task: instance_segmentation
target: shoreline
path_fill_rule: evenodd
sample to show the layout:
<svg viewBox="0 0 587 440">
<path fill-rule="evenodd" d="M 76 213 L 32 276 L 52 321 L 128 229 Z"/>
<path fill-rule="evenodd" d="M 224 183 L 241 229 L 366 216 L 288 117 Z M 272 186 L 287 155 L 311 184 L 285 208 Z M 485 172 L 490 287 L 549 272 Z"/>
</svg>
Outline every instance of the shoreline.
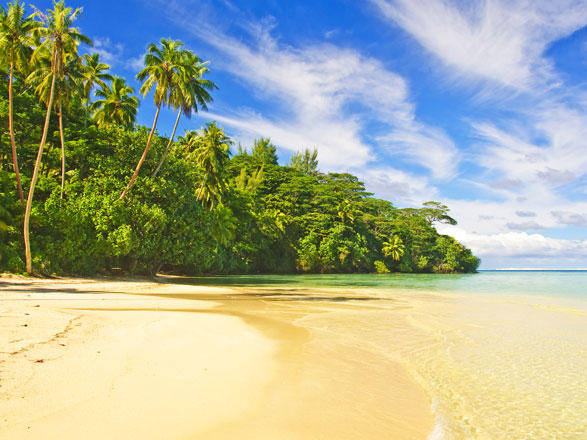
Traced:
<svg viewBox="0 0 587 440">
<path fill-rule="evenodd" d="M 46 438 L 164 438 L 306 438 L 331 434 L 338 438 L 375 438 L 384 432 L 394 438 L 425 439 L 434 427 L 428 397 L 400 363 L 364 349 L 347 337 L 333 334 L 315 325 L 315 318 L 341 319 L 335 312 L 287 301 L 273 301 L 254 289 L 202 287 L 141 280 L 93 279 L 28 279 L 0 277 L 2 344 L 7 348 L 0 357 L 0 436 L 7 439 Z M 382 408 L 374 414 L 369 409 L 374 403 Z"/>
</svg>

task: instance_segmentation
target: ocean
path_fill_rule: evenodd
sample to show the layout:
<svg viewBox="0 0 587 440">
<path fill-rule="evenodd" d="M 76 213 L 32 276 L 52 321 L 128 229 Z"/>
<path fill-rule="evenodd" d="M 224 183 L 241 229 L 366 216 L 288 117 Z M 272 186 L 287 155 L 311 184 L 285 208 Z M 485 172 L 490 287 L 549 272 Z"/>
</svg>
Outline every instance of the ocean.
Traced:
<svg viewBox="0 0 587 440">
<path fill-rule="evenodd" d="M 365 401 L 360 405 L 351 399 L 346 403 L 368 413 L 374 422 L 389 419 L 384 399 L 378 398 L 378 405 L 369 406 L 370 396 L 382 393 L 380 389 L 366 389 L 360 378 L 361 374 L 378 375 L 377 388 L 393 383 L 394 378 L 381 367 L 387 360 L 400 363 L 426 392 L 436 422 L 428 440 L 489 439 L 587 439 L 587 271 L 483 271 L 477 274 L 454 275 L 398 274 L 374 275 L 303 275 L 206 277 L 183 280 L 190 283 L 233 287 L 253 294 L 268 304 L 265 314 L 271 314 L 272 307 L 297 313 L 294 325 L 307 329 L 316 338 L 327 338 L 337 344 L 349 344 L 362 359 L 361 371 L 357 371 L 357 390 Z M 343 370 L 352 363 L 342 358 L 338 365 Z M 390 392 L 388 399 L 402 398 Z"/>
</svg>

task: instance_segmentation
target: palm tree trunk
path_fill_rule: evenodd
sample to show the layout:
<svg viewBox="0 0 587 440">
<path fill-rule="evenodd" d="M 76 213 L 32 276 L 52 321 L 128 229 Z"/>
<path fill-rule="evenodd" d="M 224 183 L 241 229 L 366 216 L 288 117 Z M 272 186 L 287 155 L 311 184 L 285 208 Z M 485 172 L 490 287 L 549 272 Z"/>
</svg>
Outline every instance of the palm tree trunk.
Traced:
<svg viewBox="0 0 587 440">
<path fill-rule="evenodd" d="M 15 173 L 18 191 L 21 204 L 23 207 L 25 206 L 22 187 L 21 185 L 15 141 L 13 125 L 13 64 L 10 65 L 9 82 L 8 90 L 9 100 L 9 130 L 12 150 L 13 160 L 13 168 Z"/>
<path fill-rule="evenodd" d="M 62 172 L 61 179 L 61 186 L 60 199 L 62 199 L 64 190 L 65 172 L 65 150 L 64 139 L 63 126 L 62 109 L 62 105 L 60 101 L 59 106 L 59 126 L 61 145 Z"/>
<path fill-rule="evenodd" d="M 208 176 L 208 173 L 206 173 L 203 180 L 197 196 L 197 200 L 201 200 L 202 194 L 205 184 L 206 180 Z"/>
<path fill-rule="evenodd" d="M 149 135 L 145 149 L 138 163 L 134 173 L 130 181 L 127 186 L 122 193 L 119 199 L 122 201 L 132 186 L 135 180 L 146 157 L 152 138 L 154 134 L 161 106 L 161 104 L 157 105 L 157 109 L 152 128 Z"/>
<path fill-rule="evenodd" d="M 180 107 L 173 130 L 165 151 L 160 161 L 152 175 L 153 179 L 157 175 L 168 154 L 170 148 L 173 142 L 174 137 L 182 111 Z"/>
<path fill-rule="evenodd" d="M 90 99 L 89 97 L 85 100 L 84 105 L 85 113 L 84 124 L 84 128 L 86 128 L 90 117 Z"/>
<path fill-rule="evenodd" d="M 23 229 L 24 235 L 25 248 L 26 270 L 28 274 L 33 274 L 31 251 L 30 246 L 29 227 L 34 191 L 37 180 L 44 148 L 47 136 L 54 97 L 54 92 L 56 79 L 56 75 L 54 73 L 51 86 L 50 97 L 48 104 L 42 138 L 40 144 L 30 185 L 25 212 Z"/>
</svg>

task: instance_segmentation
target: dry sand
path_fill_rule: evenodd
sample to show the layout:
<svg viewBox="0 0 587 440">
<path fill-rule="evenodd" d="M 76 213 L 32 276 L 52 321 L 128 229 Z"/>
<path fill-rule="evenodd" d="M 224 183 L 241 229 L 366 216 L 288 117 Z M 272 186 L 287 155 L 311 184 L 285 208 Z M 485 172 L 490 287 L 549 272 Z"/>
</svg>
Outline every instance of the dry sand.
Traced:
<svg viewBox="0 0 587 440">
<path fill-rule="evenodd" d="M 314 315 L 326 316 L 329 312 L 295 301 L 273 302 L 260 292 L 149 282 L 75 279 L 31 280 L 3 276 L 0 281 L 0 438 L 5 439 L 339 439 L 425 439 L 433 426 L 428 397 L 399 363 L 370 354 L 348 340 L 304 324 Z M 331 319 L 342 319 L 334 311 Z"/>
</svg>

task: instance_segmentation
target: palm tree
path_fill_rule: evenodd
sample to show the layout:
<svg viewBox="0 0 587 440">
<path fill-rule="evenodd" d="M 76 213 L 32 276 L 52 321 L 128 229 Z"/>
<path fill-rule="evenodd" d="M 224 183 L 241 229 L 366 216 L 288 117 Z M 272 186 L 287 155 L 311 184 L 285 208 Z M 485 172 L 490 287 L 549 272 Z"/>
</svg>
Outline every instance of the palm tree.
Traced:
<svg viewBox="0 0 587 440">
<path fill-rule="evenodd" d="M 344 225 L 351 226 L 354 224 L 356 216 L 359 212 L 354 207 L 352 202 L 347 199 L 343 199 L 336 208 L 337 210 L 337 214 L 341 221 Z"/>
<path fill-rule="evenodd" d="M 218 245 L 227 246 L 235 238 L 237 229 L 237 220 L 230 208 L 223 206 L 223 207 L 216 209 L 214 213 L 215 220 L 212 229 L 212 235 Z"/>
<path fill-rule="evenodd" d="M 203 204 L 207 204 L 210 210 L 212 210 L 216 202 L 220 202 L 223 191 L 226 185 L 226 181 L 223 175 L 223 172 L 230 158 L 230 147 L 233 143 L 227 135 L 223 132 L 223 128 L 217 126 L 215 122 L 208 122 L 202 130 L 193 153 L 196 165 L 204 171 L 204 177 L 200 188 L 197 197 Z"/>
<path fill-rule="evenodd" d="M 183 147 L 188 156 L 191 156 L 195 150 L 199 141 L 200 135 L 197 130 L 185 130 L 185 133 L 183 137 L 181 135 L 178 139 L 178 144 Z"/>
<path fill-rule="evenodd" d="M 33 42 L 32 33 L 40 25 L 30 17 L 25 17 L 25 5 L 17 0 L 15 0 L 8 5 L 8 11 L 5 11 L 0 5 L 0 57 L 9 67 L 9 78 L 8 91 L 9 107 L 8 111 L 9 125 L 9 131 L 11 143 L 13 160 L 13 166 L 15 174 L 19 196 L 22 206 L 24 206 L 24 199 L 20 177 L 18 163 L 18 159 L 15 142 L 13 123 L 13 90 L 14 70 L 16 69 L 25 74 L 28 69 L 28 63 L 32 50 Z"/>
<path fill-rule="evenodd" d="M 399 261 L 402 255 L 404 255 L 405 247 L 401 239 L 398 235 L 394 235 L 388 242 L 384 242 L 382 250 L 385 256 L 391 256 L 395 261 Z"/>
<path fill-rule="evenodd" d="M 155 131 L 160 110 L 162 105 L 169 105 L 171 93 L 176 86 L 180 82 L 182 58 L 180 51 L 183 45 L 180 41 L 176 41 L 161 39 L 161 48 L 152 43 L 148 47 L 147 53 L 145 56 L 145 67 L 137 75 L 137 79 L 144 82 L 139 92 L 145 97 L 154 87 L 154 101 L 157 108 L 151 131 L 150 131 L 145 149 L 137 165 L 133 175 L 120 197 L 122 201 L 132 186 L 146 157 L 148 151 Z"/>
<path fill-rule="evenodd" d="M 165 150 L 152 176 L 155 177 L 158 173 L 168 154 L 170 148 L 173 142 L 174 136 L 182 113 L 190 119 L 192 111 L 198 112 L 198 103 L 202 109 L 208 110 L 206 103 L 213 100 L 211 95 L 207 92 L 217 88 L 216 84 L 209 80 L 202 79 L 202 76 L 210 70 L 207 67 L 208 62 L 201 62 L 200 58 L 189 50 L 181 51 L 182 61 L 178 83 L 170 94 L 170 104 L 178 113 L 172 133 Z"/>
<path fill-rule="evenodd" d="M 35 31 L 41 41 L 33 54 L 33 59 L 45 50 L 49 50 L 51 54 L 51 68 L 52 72 L 51 85 L 43 131 L 30 185 L 25 212 L 23 229 L 25 245 L 26 271 L 32 273 L 32 262 L 30 246 L 29 227 L 34 191 L 41 163 L 44 148 L 47 136 L 55 92 L 57 79 L 62 79 L 64 75 L 66 52 L 75 53 L 79 43 L 92 44 L 90 39 L 71 25 L 82 11 L 81 7 L 75 10 L 65 7 L 64 1 L 55 1 L 53 8 L 46 15 L 37 9 L 34 15 L 40 19 L 42 23 Z"/>
<path fill-rule="evenodd" d="M 93 113 L 93 119 L 99 127 L 106 127 L 119 126 L 129 128 L 133 126 L 136 118 L 139 103 L 137 97 L 131 96 L 134 92 L 134 89 L 127 85 L 124 78 L 117 77 L 113 77 L 111 87 L 103 83 L 100 90 L 96 90 L 95 94 L 99 99 L 92 104 L 90 109 Z"/>
<path fill-rule="evenodd" d="M 104 88 L 106 85 L 106 81 L 113 81 L 113 76 L 106 72 L 110 69 L 110 65 L 100 62 L 99 54 L 96 53 L 92 54 L 85 54 L 82 56 L 83 94 L 84 103 L 88 117 L 90 109 L 90 100 L 92 89 L 97 85 Z"/>
<path fill-rule="evenodd" d="M 65 178 L 65 143 L 63 125 L 63 108 L 68 106 L 71 99 L 80 90 L 83 77 L 83 72 L 80 60 L 76 53 L 64 52 L 63 74 L 62 78 L 58 78 L 55 84 L 53 105 L 58 114 L 59 128 L 61 148 L 61 189 L 60 198 L 63 198 Z M 37 63 L 36 67 L 26 80 L 37 87 L 35 89 L 41 103 L 48 105 L 51 93 L 51 87 L 53 75 L 51 64 L 50 53 L 45 49 L 42 54 L 37 54 Z"/>
</svg>

